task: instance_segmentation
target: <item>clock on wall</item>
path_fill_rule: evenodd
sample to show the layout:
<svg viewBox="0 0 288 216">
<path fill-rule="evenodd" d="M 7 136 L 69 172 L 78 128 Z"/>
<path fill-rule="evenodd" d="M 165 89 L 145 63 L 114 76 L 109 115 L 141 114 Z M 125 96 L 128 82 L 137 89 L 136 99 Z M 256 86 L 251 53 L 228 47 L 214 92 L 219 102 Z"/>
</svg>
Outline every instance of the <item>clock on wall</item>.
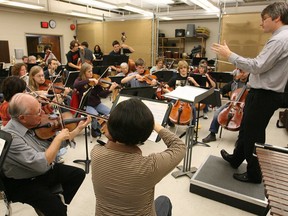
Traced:
<svg viewBox="0 0 288 216">
<path fill-rule="evenodd" d="M 54 20 L 50 20 L 49 23 L 50 28 L 54 29 L 56 26 L 56 21 Z"/>
</svg>

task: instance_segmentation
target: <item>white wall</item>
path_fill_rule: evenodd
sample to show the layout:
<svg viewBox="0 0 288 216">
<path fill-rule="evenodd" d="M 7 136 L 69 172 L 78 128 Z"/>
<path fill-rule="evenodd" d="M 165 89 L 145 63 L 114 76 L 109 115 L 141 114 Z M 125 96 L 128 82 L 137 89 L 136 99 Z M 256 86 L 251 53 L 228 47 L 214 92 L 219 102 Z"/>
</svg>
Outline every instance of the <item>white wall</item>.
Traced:
<svg viewBox="0 0 288 216">
<path fill-rule="evenodd" d="M 36 34 L 53 35 L 62 36 L 61 45 L 61 55 L 62 63 L 66 64 L 66 58 L 65 54 L 70 50 L 69 47 L 70 41 L 72 41 L 75 34 L 75 29 L 74 31 L 70 30 L 70 25 L 74 21 L 70 18 L 64 17 L 64 16 L 41 13 L 33 13 L 25 11 L 20 12 L 16 12 L 16 10 L 7 11 L 1 10 L 0 6 L 0 40 L 8 40 L 9 45 L 10 59 L 15 55 L 14 49 L 24 49 L 24 55 L 27 55 L 26 34 Z M 57 23 L 56 29 L 47 28 L 49 29 L 44 29 L 40 27 L 40 22 L 45 21 L 47 22 L 53 18 Z"/>
<path fill-rule="evenodd" d="M 210 48 L 213 42 L 218 42 L 218 32 L 219 24 L 218 19 L 208 19 L 206 20 L 193 20 L 173 21 L 165 21 L 159 22 L 159 32 L 164 33 L 166 38 L 167 37 L 175 37 L 175 29 L 185 29 L 185 32 L 187 28 L 187 24 L 195 24 L 195 27 L 202 26 L 208 28 L 210 31 L 210 36 L 206 41 L 206 57 L 209 59 L 215 58 L 216 56 L 211 50 Z M 200 44 L 198 43 L 192 43 L 190 39 L 186 39 L 185 50 L 186 53 L 190 54 L 192 49 L 194 46 Z"/>
</svg>

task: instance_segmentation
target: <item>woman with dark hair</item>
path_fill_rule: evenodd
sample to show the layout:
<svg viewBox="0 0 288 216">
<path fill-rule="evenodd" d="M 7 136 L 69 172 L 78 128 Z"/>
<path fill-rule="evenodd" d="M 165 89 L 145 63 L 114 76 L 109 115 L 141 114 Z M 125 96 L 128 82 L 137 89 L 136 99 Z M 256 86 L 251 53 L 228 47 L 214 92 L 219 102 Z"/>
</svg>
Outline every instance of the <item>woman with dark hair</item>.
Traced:
<svg viewBox="0 0 288 216">
<path fill-rule="evenodd" d="M 103 57 L 103 51 L 102 53 L 101 49 L 99 45 L 95 45 L 94 50 L 94 55 L 96 59 L 97 60 L 101 60 Z"/>
<path fill-rule="evenodd" d="M 28 76 L 27 69 L 27 65 L 24 63 L 16 63 L 16 64 L 12 66 L 11 70 L 11 74 L 12 76 L 16 76 L 19 77 L 25 81 L 28 86 L 29 77 Z"/>
<path fill-rule="evenodd" d="M 96 198 L 96 215 L 112 215 L 125 216 L 134 215 L 171 216 L 172 205 L 168 197 L 164 196 L 160 196 L 154 202 L 154 189 L 156 184 L 176 167 L 184 157 L 185 153 L 186 147 L 182 140 L 173 133 L 154 122 L 153 114 L 145 104 L 136 98 L 120 102 L 113 110 L 110 115 L 107 124 L 107 131 L 105 134 L 109 141 L 104 145 L 96 145 L 91 152 L 92 178 L 93 185 Z M 143 156 L 138 144 L 145 142 L 152 133 L 153 129 L 157 132 L 167 146 L 165 151 L 158 153 L 154 153 L 147 156 Z"/>
<path fill-rule="evenodd" d="M 16 76 L 10 76 L 3 80 L 2 87 L 2 91 L 4 100 L 3 102 L 0 106 L 0 116 L 2 121 L 2 125 L 5 126 L 11 118 L 8 112 L 9 101 L 10 101 L 13 96 L 17 93 L 19 93 L 24 92 L 26 88 L 26 84 L 25 81 Z"/>
</svg>

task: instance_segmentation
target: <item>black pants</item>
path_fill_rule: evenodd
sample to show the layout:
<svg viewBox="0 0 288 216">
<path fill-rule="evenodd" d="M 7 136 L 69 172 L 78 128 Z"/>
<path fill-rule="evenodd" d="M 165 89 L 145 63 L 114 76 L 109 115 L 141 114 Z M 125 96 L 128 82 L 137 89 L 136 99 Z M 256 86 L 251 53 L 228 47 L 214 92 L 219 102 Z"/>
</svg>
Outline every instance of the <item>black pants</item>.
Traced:
<svg viewBox="0 0 288 216">
<path fill-rule="evenodd" d="M 17 179 L 4 178 L 5 191 L 7 195 L 9 200 L 13 202 L 19 202 L 26 203 L 39 210 L 46 216 L 67 216 L 67 207 L 63 204 L 58 195 L 52 193 L 51 188 L 52 187 L 58 184 L 61 184 L 63 189 L 63 194 L 66 204 L 70 203 L 77 191 L 81 185 L 85 177 L 85 173 L 82 169 L 71 166 L 60 164 L 55 164 L 53 168 L 46 173 L 42 175 L 35 178 L 29 179 L 25 179 L 15 180 Z"/>
<path fill-rule="evenodd" d="M 279 93 L 268 90 L 256 89 L 251 89 L 248 94 L 245 103 L 243 118 L 241 124 L 238 139 L 233 153 L 233 157 L 232 161 L 233 165 L 238 166 L 246 159 L 247 163 L 247 170 L 248 176 L 252 179 L 258 180 L 262 178 L 261 172 L 257 158 L 254 154 L 255 152 L 255 143 L 265 143 L 265 131 L 268 124 L 275 111 L 281 106 L 281 94 Z"/>
</svg>

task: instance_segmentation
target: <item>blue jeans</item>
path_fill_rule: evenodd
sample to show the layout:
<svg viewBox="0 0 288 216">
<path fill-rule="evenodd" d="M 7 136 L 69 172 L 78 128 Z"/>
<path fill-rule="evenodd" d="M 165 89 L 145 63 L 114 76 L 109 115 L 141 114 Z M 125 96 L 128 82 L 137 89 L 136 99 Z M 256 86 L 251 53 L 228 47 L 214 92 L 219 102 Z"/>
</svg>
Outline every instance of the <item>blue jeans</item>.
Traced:
<svg viewBox="0 0 288 216">
<path fill-rule="evenodd" d="M 155 207 L 156 215 L 159 216 L 171 216 L 172 214 L 172 205 L 170 199 L 166 196 L 162 196 L 164 195 L 160 196 L 155 200 Z"/>
<path fill-rule="evenodd" d="M 210 125 L 209 131 L 214 133 L 217 134 L 219 129 L 220 125 L 218 122 L 218 116 L 221 111 L 228 107 L 228 103 L 218 108 L 214 113 L 213 119 Z"/>
<path fill-rule="evenodd" d="M 105 115 L 109 115 L 110 111 L 110 108 L 109 108 L 105 105 L 102 103 L 101 103 L 95 107 L 89 106 L 86 107 L 86 112 L 91 114 L 94 115 L 100 115 L 98 114 Z M 92 128 L 96 130 L 98 127 L 97 119 L 93 118 L 92 123 Z"/>
</svg>

